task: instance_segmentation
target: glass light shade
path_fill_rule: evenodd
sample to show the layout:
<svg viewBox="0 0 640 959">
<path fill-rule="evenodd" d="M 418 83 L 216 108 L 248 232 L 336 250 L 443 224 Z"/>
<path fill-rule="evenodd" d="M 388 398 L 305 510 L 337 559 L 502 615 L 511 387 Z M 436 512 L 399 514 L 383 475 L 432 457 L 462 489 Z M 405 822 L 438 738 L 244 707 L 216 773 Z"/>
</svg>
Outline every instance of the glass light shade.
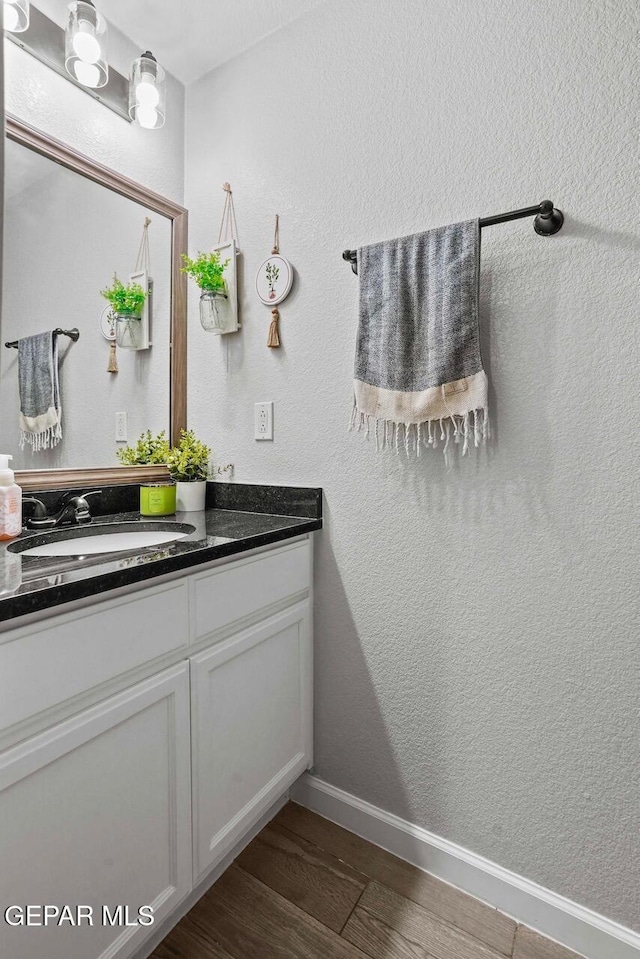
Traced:
<svg viewBox="0 0 640 959">
<path fill-rule="evenodd" d="M 132 63 L 129 80 L 129 114 L 132 120 L 147 129 L 155 129 L 163 126 L 165 122 L 166 108 L 166 87 L 165 72 L 148 50 Z"/>
<path fill-rule="evenodd" d="M 85 86 L 95 88 L 103 87 L 108 81 L 107 44 L 108 28 L 105 20 L 90 0 L 74 0 L 69 5 L 69 16 L 65 36 L 65 64 L 67 71 L 73 79 Z"/>
<path fill-rule="evenodd" d="M 14 33 L 24 32 L 28 29 L 30 21 L 30 5 L 28 0 L 4 0 L 3 5 L 3 26 L 5 30 Z"/>
</svg>

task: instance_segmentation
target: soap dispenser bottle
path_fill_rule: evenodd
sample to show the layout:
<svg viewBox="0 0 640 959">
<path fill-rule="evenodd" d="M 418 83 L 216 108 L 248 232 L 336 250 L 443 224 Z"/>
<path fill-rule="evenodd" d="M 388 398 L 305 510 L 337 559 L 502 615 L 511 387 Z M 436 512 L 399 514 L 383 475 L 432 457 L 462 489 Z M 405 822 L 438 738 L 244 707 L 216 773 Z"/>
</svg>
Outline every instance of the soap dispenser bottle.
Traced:
<svg viewBox="0 0 640 959">
<path fill-rule="evenodd" d="M 14 457 L 4 454 L 0 454 L 0 541 L 13 539 L 20 534 L 22 527 L 22 490 L 15 482 L 14 472 L 9 467 L 9 461 Z"/>
</svg>

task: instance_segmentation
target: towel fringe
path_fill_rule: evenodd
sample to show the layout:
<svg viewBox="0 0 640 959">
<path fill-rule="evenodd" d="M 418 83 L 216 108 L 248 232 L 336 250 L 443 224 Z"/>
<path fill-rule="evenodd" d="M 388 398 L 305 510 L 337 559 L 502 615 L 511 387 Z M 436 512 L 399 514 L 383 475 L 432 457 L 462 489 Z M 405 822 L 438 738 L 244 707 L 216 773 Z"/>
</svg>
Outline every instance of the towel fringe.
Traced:
<svg viewBox="0 0 640 959">
<path fill-rule="evenodd" d="M 21 451 L 26 444 L 32 447 L 32 452 L 38 452 L 52 448 L 62 439 L 62 431 L 61 424 L 58 423 L 36 433 L 21 429 L 20 432 L 19 444 Z"/>
<path fill-rule="evenodd" d="M 398 456 L 402 445 L 407 458 L 414 452 L 417 457 L 421 456 L 422 446 L 438 449 L 438 438 L 444 443 L 443 452 L 447 465 L 450 460 L 452 444 L 461 445 L 461 455 L 467 455 L 472 444 L 476 448 L 486 443 L 491 437 L 488 409 L 480 407 L 461 414 L 453 414 L 445 418 L 435 418 L 413 423 L 382 419 L 360 412 L 354 402 L 349 421 L 348 430 L 364 431 L 365 438 L 369 439 L 372 430 L 375 438 L 376 453 L 394 448 Z M 26 441 L 34 444 L 34 450 L 45 449 L 54 444 L 48 434 L 58 437 L 59 426 L 38 434 L 26 434 Z M 24 447 L 25 437 L 24 432 L 21 436 L 20 446 Z"/>
</svg>

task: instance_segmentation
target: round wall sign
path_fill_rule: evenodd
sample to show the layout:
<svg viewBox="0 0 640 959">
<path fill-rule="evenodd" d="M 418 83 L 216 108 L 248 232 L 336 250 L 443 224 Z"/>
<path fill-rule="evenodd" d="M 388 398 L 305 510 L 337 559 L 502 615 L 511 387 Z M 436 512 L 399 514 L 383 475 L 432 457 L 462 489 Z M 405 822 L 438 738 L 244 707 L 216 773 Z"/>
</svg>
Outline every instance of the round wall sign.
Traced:
<svg viewBox="0 0 640 959">
<path fill-rule="evenodd" d="M 261 301 L 267 305 L 274 306 L 283 301 L 290 292 L 293 280 L 293 268 L 289 262 L 279 254 L 272 254 L 261 265 L 256 276 L 256 292 Z"/>
<path fill-rule="evenodd" d="M 109 341 L 115 341 L 116 337 L 116 316 L 112 309 L 111 305 L 107 304 L 101 313 L 99 322 L 102 335 Z"/>
</svg>

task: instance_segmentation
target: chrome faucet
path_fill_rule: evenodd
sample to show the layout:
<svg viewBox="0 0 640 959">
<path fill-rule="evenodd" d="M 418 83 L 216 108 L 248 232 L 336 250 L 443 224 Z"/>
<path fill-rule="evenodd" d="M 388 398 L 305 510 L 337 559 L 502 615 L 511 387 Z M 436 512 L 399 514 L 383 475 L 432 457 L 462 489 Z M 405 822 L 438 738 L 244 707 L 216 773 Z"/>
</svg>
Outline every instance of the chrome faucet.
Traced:
<svg viewBox="0 0 640 959">
<path fill-rule="evenodd" d="M 29 517 L 25 520 L 26 527 L 30 529 L 48 529 L 63 525 L 85 524 L 91 521 L 91 514 L 87 497 L 99 495 L 103 490 L 95 490 L 79 495 L 65 494 L 59 502 L 54 513 L 49 515 L 43 502 L 35 497 L 24 497 L 22 502 L 35 504 L 34 515 Z"/>
</svg>

